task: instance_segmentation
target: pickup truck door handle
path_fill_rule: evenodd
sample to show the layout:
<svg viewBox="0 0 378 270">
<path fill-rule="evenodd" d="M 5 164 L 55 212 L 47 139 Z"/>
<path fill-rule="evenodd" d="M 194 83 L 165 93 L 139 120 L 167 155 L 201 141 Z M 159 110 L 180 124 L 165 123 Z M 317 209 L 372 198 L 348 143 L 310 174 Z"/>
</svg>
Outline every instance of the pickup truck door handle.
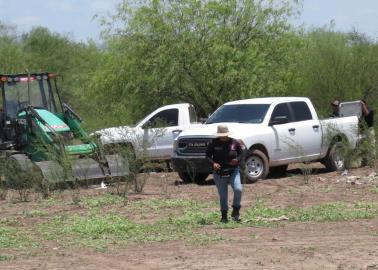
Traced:
<svg viewBox="0 0 378 270">
<path fill-rule="evenodd" d="M 311 127 L 314 129 L 318 129 L 319 127 L 319 125 L 315 125 Z"/>
<path fill-rule="evenodd" d="M 172 133 L 175 134 L 179 134 L 183 131 L 178 129 L 177 130 L 173 130 Z"/>
<path fill-rule="evenodd" d="M 290 133 L 295 132 L 296 129 L 295 128 L 291 128 L 287 130 L 290 132 Z"/>
</svg>

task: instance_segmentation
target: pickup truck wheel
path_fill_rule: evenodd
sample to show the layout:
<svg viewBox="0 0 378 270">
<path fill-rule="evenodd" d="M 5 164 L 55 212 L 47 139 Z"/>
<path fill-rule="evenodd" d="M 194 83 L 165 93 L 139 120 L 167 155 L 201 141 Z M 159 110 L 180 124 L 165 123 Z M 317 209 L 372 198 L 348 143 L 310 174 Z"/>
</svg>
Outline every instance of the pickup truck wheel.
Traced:
<svg viewBox="0 0 378 270">
<path fill-rule="evenodd" d="M 267 176 L 269 172 L 269 165 L 268 160 L 265 154 L 261 151 L 257 149 L 256 149 L 248 151 L 247 156 L 246 156 L 244 169 L 247 182 L 253 183 L 260 179 L 265 179 Z"/>
<path fill-rule="evenodd" d="M 331 147 L 329 152 L 325 160 L 324 164 L 329 171 L 341 171 L 345 169 L 345 158 L 343 154 L 343 147 L 342 142 L 338 141 L 340 142 L 335 142 Z"/>
<path fill-rule="evenodd" d="M 270 168 L 270 170 L 269 174 L 274 177 L 285 177 L 287 172 L 288 165 L 280 165 L 282 166 L 278 166 Z"/>
<path fill-rule="evenodd" d="M 182 179 L 184 183 L 193 183 L 193 182 L 199 185 L 201 185 L 205 183 L 206 179 L 208 176 L 209 175 L 205 173 L 201 173 L 193 175 L 186 172 L 179 172 L 178 174 L 181 179 Z"/>
<path fill-rule="evenodd" d="M 345 168 L 345 158 L 343 155 L 343 146 L 342 142 L 335 142 L 331 147 L 327 156 L 325 160 L 324 164 L 329 171 L 343 171 Z"/>
</svg>

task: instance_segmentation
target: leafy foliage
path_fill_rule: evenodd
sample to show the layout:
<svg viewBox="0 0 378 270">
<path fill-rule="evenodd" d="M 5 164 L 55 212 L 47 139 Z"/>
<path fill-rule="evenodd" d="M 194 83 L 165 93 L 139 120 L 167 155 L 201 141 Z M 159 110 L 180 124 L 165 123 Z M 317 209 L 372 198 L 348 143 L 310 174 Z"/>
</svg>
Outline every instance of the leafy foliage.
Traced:
<svg viewBox="0 0 378 270">
<path fill-rule="evenodd" d="M 0 74 L 46 71 L 58 73 L 63 77 L 61 84 L 63 99 L 69 102 L 81 112 L 86 112 L 90 113 L 84 101 L 89 97 L 84 94 L 91 73 L 95 71 L 101 58 L 101 52 L 97 45 L 90 41 L 87 43 L 77 43 L 67 37 L 57 33 L 52 32 L 46 28 L 42 27 L 33 28 L 30 32 L 19 35 L 15 26 L 4 25 L 0 21 L 0 56 L 2 63 L 0 70 Z"/>
<path fill-rule="evenodd" d="M 289 21 L 300 12 L 300 1 L 250 0 L 215 1 L 179 0 L 170 1 L 156 0 L 144 0 L 135 5 L 131 0 L 125 0 L 118 6 L 116 14 L 101 19 L 103 32 L 103 43 L 99 45 L 92 42 L 75 42 L 67 36 L 52 32 L 45 27 L 37 27 L 23 34 L 18 33 L 16 26 L 0 23 L 0 55 L 2 62 L 0 73 L 5 73 L 46 70 L 58 73 L 64 76 L 62 83 L 63 97 L 82 115 L 90 129 L 132 123 L 157 107 L 167 103 L 189 102 L 195 105 L 200 116 L 206 116 L 226 101 L 244 98 L 293 95 L 308 96 L 314 101 L 322 116 L 329 115 L 329 102 L 334 99 L 347 100 L 366 99 L 372 107 L 378 107 L 378 76 L 376 71 L 378 63 L 378 46 L 376 41 L 352 29 L 349 33 L 333 31 L 333 25 L 307 31 L 293 27 Z"/>
<path fill-rule="evenodd" d="M 295 53 L 298 40 L 291 32 L 287 19 L 294 11 L 289 4 L 277 5 L 269 1 L 206 1 L 187 0 L 183 1 L 146 1 L 138 8 L 131 8 L 131 3 L 124 1 L 117 13 L 109 22 L 119 21 L 122 27 L 110 29 L 108 33 L 109 53 L 105 60 L 105 68 L 99 71 L 98 77 L 107 78 L 103 80 L 95 79 L 94 89 L 106 102 L 117 117 L 120 110 L 128 109 L 132 119 L 136 119 L 152 108 L 167 103 L 185 101 L 194 104 L 201 115 L 205 116 L 229 99 L 246 98 L 267 95 L 284 95 L 290 93 L 284 82 L 292 76 L 290 58 Z"/>
<path fill-rule="evenodd" d="M 305 43 L 300 54 L 302 58 L 297 67 L 300 84 L 297 89 L 297 94 L 310 97 L 320 110 L 324 116 L 328 116 L 330 111 L 328 104 L 334 99 L 345 101 L 365 99 L 372 105 L 377 106 L 378 94 L 377 81 L 378 79 L 376 71 L 378 67 L 378 45 L 365 36 L 354 31 L 347 33 L 341 33 L 332 31 L 332 29 L 317 29 L 303 36 Z"/>
</svg>

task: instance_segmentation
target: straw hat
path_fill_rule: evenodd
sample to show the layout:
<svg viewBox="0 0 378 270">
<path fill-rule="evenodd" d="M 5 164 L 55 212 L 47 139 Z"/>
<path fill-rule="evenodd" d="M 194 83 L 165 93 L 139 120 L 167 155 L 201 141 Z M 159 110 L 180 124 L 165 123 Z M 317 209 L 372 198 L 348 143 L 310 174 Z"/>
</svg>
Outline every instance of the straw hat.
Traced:
<svg viewBox="0 0 378 270">
<path fill-rule="evenodd" d="M 218 125 L 217 128 L 217 133 L 214 134 L 218 137 L 226 137 L 230 135 L 232 133 L 230 133 L 228 128 L 227 125 Z"/>
</svg>

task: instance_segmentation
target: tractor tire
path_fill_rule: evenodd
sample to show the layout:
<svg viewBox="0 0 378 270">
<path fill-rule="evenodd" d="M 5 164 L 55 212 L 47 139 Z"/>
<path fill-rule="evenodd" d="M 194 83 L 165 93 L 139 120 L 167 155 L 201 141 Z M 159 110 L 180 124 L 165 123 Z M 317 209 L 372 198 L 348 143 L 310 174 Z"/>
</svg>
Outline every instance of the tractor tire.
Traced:
<svg viewBox="0 0 378 270">
<path fill-rule="evenodd" d="M 253 183 L 259 180 L 260 179 L 264 179 L 268 176 L 269 172 L 269 164 L 267 156 L 261 151 L 257 149 L 252 149 L 247 152 L 243 168 L 244 173 L 245 177 L 247 183 Z"/>
<path fill-rule="evenodd" d="M 16 189 L 24 189 L 31 188 L 35 186 L 38 175 L 35 173 L 34 166 L 32 162 L 26 155 L 22 154 L 16 154 L 7 158 L 6 162 L 6 166 L 5 181 L 7 186 Z"/>
<path fill-rule="evenodd" d="M 179 172 L 178 174 L 180 178 L 181 178 L 184 183 L 193 183 L 193 182 L 199 185 L 203 185 L 205 183 L 206 179 L 207 178 L 209 174 L 205 173 L 200 173 L 192 175 L 186 172 Z"/>
<path fill-rule="evenodd" d="M 335 141 L 331 146 L 327 156 L 326 157 L 322 163 L 323 163 L 328 171 L 341 171 L 345 170 L 346 166 L 345 165 L 345 158 L 343 155 L 342 151 L 343 147 L 343 143 L 340 141 Z"/>
</svg>

